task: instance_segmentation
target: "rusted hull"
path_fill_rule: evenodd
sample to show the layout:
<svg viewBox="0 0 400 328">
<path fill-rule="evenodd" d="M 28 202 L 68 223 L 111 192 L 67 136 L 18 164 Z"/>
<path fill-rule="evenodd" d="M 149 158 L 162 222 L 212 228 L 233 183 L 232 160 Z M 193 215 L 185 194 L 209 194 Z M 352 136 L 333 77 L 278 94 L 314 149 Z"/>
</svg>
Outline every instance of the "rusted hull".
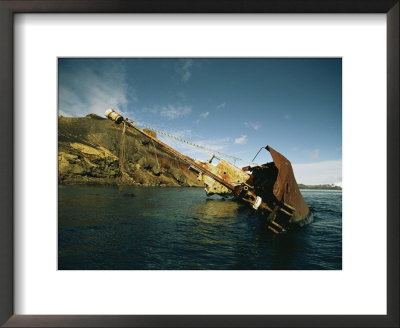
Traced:
<svg viewBox="0 0 400 328">
<path fill-rule="evenodd" d="M 273 161 L 260 166 L 248 167 L 241 169 L 228 162 L 221 159 L 217 165 L 210 164 L 213 157 L 208 161 L 204 163 L 199 161 L 205 168 L 221 178 L 229 184 L 234 186 L 233 190 L 227 188 L 217 181 L 200 173 L 198 178 L 205 183 L 207 195 L 218 194 L 222 196 L 226 196 L 230 195 L 252 206 L 256 211 L 260 213 L 262 218 L 266 220 L 268 228 L 275 233 L 280 233 L 296 226 L 300 226 L 312 221 L 312 215 L 304 199 L 301 194 L 296 181 L 290 161 L 271 147 L 267 146 L 266 148 L 271 154 Z M 253 173 L 248 175 L 248 171 Z"/>
<path fill-rule="evenodd" d="M 305 219 L 309 216 L 310 211 L 304 199 L 301 194 L 297 183 L 294 174 L 290 161 L 288 160 L 282 155 L 267 145 L 267 150 L 270 152 L 274 162 L 278 170 L 278 175 L 275 183 L 273 189 L 273 193 L 279 201 L 290 205 L 296 209 L 292 218 L 292 222 L 297 222 L 301 221 Z"/>
<path fill-rule="evenodd" d="M 267 227 L 275 233 L 279 233 L 297 226 L 301 226 L 312 221 L 313 217 L 298 187 L 290 161 L 281 154 L 272 148 L 268 146 L 266 148 L 272 156 L 273 162 L 252 168 L 252 181 L 256 194 L 261 196 L 266 203 L 274 210 L 269 213 L 263 213 L 267 220 Z"/>
</svg>

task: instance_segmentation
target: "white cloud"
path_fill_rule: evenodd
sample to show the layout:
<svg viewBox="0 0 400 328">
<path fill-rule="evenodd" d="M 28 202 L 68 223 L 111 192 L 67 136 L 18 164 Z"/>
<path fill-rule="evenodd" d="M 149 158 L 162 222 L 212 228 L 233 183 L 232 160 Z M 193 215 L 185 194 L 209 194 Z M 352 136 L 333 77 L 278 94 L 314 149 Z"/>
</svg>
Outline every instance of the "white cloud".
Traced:
<svg viewBox="0 0 400 328">
<path fill-rule="evenodd" d="M 198 140 L 193 143 L 218 151 L 221 150 L 227 146 L 230 139 L 229 137 L 225 137 L 223 138 L 216 139 L 212 139 Z"/>
<path fill-rule="evenodd" d="M 217 109 L 221 109 L 225 107 L 226 106 L 226 102 L 224 102 L 216 106 Z"/>
<path fill-rule="evenodd" d="M 316 149 L 312 151 L 308 151 L 308 155 L 310 160 L 316 160 L 319 156 L 319 149 Z"/>
<path fill-rule="evenodd" d="M 257 131 L 260 127 L 260 124 L 259 123 L 245 122 L 244 121 L 244 125 L 249 128 L 251 128 Z"/>
<path fill-rule="evenodd" d="M 201 116 L 199 117 L 206 118 L 209 116 L 210 112 L 204 112 L 199 115 Z"/>
<path fill-rule="evenodd" d="M 189 71 L 185 71 L 184 73 L 183 71 L 182 77 L 182 81 L 186 81 L 185 82 L 189 80 L 191 76 L 191 72 Z"/>
<path fill-rule="evenodd" d="M 191 113 L 191 107 L 187 106 L 179 106 L 169 105 L 167 106 L 163 106 L 161 107 L 159 112 L 161 116 L 167 117 L 169 119 L 174 119 L 178 118 L 182 116 L 186 116 Z"/>
<path fill-rule="evenodd" d="M 187 97 L 186 96 L 185 92 L 181 91 L 180 90 L 177 94 L 178 98 L 183 99 L 181 100 L 186 100 Z"/>
<path fill-rule="evenodd" d="M 191 59 L 181 59 L 179 63 L 180 64 L 178 68 L 177 69 L 178 74 L 180 74 L 182 82 L 188 82 L 192 75 L 191 71 L 192 65 L 193 67 L 194 61 Z"/>
<path fill-rule="evenodd" d="M 292 164 L 296 179 L 297 182 L 309 185 L 324 184 L 332 184 L 341 185 L 342 181 L 342 160 L 335 160 L 333 161 L 327 161 L 319 162 L 304 164 Z"/>
<path fill-rule="evenodd" d="M 70 117 L 71 115 L 67 113 L 62 110 L 59 109 L 58 114 L 59 115 Z"/>
<path fill-rule="evenodd" d="M 291 115 L 287 114 L 285 114 L 284 117 L 284 119 L 289 120 L 291 119 Z"/>
<path fill-rule="evenodd" d="M 236 144 L 240 144 L 242 145 L 246 143 L 247 141 L 247 137 L 246 135 L 242 135 L 241 137 L 235 139 L 234 142 Z"/>
<path fill-rule="evenodd" d="M 176 136 L 176 137 L 185 138 L 191 137 L 192 133 L 192 130 L 188 129 L 184 129 L 186 130 L 174 130 L 169 132 L 169 134 Z"/>
<path fill-rule="evenodd" d="M 142 109 L 145 111 L 149 111 L 155 114 L 158 114 L 171 120 L 176 119 L 180 117 L 184 117 L 190 114 L 192 110 L 190 106 L 172 105 L 169 105 L 165 106 L 155 106 L 149 109 L 147 108 Z"/>
<path fill-rule="evenodd" d="M 105 65 L 101 71 L 97 72 L 86 66 L 81 68 L 78 73 L 74 71 L 69 74 L 65 73 L 62 77 L 62 82 L 59 87 L 59 111 L 61 115 L 70 116 L 84 116 L 90 113 L 94 113 L 104 117 L 105 109 L 112 108 L 124 114 L 123 109 L 128 105 L 128 96 L 135 90 L 129 89 L 126 80 L 125 67 L 119 63 L 110 63 L 109 65 Z M 132 100 L 138 100 L 134 97 L 131 97 Z"/>
<path fill-rule="evenodd" d="M 170 138 L 166 136 L 160 135 L 159 139 L 165 143 L 183 154 L 199 160 L 207 160 L 211 157 L 212 152 L 184 143 L 178 141 L 174 139 Z M 182 133 L 181 137 L 196 144 L 216 151 L 220 151 L 224 152 L 229 145 L 230 138 L 228 137 L 216 139 L 207 139 L 191 140 L 190 135 L 186 133 Z M 170 133 L 173 135 L 179 136 L 179 132 L 175 131 Z"/>
<path fill-rule="evenodd" d="M 189 59 L 182 59 L 183 64 L 182 68 L 183 70 L 187 70 L 190 69 L 190 68 L 193 64 L 193 60 Z"/>
</svg>

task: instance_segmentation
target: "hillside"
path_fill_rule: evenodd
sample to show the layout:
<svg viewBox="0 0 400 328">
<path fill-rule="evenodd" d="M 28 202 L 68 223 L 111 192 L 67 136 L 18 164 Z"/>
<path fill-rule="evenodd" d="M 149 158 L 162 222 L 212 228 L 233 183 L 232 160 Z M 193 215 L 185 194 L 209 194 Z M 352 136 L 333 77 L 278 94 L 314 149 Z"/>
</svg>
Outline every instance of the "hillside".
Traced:
<svg viewBox="0 0 400 328">
<path fill-rule="evenodd" d="M 164 151 L 161 147 L 153 145 L 150 140 L 132 129 L 127 128 L 123 138 L 122 131 L 123 127 L 94 114 L 90 114 L 85 117 L 67 117 L 59 116 L 58 121 L 58 178 L 59 184 L 81 184 L 85 183 L 96 184 L 111 184 L 118 183 L 149 186 L 193 186 L 202 187 L 203 183 L 199 182 L 195 173 L 188 169 L 188 165 Z M 125 152 L 122 147 L 124 137 Z"/>
</svg>

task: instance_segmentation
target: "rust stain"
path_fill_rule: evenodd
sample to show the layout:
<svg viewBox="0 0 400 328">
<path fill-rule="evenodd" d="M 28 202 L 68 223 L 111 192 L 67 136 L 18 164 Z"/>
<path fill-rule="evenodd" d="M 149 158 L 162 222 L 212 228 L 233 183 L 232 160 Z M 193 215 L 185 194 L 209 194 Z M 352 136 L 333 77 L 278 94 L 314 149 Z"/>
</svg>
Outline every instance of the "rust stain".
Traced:
<svg viewBox="0 0 400 328">
<path fill-rule="evenodd" d="M 249 179 L 250 175 L 243 171 L 239 168 L 221 158 L 216 166 L 210 163 L 214 156 L 210 160 L 205 163 L 199 161 L 195 161 L 203 165 L 205 169 L 220 177 L 224 182 L 230 185 L 234 186 L 239 185 Z M 218 194 L 224 196 L 232 195 L 232 189 L 229 189 L 217 181 L 208 176 L 203 174 L 199 174 L 199 180 L 204 182 L 206 186 L 205 190 L 208 196 L 210 196 L 214 194 Z"/>
<path fill-rule="evenodd" d="M 294 215 L 292 219 L 294 222 L 302 220 L 306 218 L 309 213 L 309 209 L 299 190 L 298 185 L 296 181 L 290 161 L 278 152 L 267 145 L 266 149 L 270 152 L 275 165 L 278 170 L 278 173 L 276 181 L 274 185 L 273 192 L 276 198 L 281 202 L 283 202 L 289 205 L 295 209 Z"/>
</svg>

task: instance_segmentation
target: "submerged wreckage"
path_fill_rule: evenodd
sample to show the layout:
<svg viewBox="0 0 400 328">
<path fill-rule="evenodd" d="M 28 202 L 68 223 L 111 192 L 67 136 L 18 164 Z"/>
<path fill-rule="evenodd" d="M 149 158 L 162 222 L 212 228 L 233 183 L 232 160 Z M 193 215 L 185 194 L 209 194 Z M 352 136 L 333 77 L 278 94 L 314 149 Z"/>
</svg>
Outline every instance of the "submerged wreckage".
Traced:
<svg viewBox="0 0 400 328">
<path fill-rule="evenodd" d="M 106 117 L 118 124 L 122 123 L 134 129 L 162 147 L 166 151 L 176 156 L 189 165 L 189 168 L 196 172 L 199 180 L 204 182 L 206 194 L 210 196 L 216 194 L 223 196 L 233 196 L 239 201 L 246 203 L 259 213 L 262 218 L 266 220 L 268 229 L 278 234 L 292 228 L 301 226 L 312 221 L 312 214 L 301 194 L 296 181 L 290 161 L 278 152 L 269 146 L 264 147 L 271 153 L 273 161 L 262 165 L 248 166 L 241 169 L 221 158 L 216 166 L 212 164 L 215 154 L 206 162 L 195 160 L 182 154 L 136 126 L 128 119 L 123 117 L 111 108 L 104 113 Z"/>
</svg>

